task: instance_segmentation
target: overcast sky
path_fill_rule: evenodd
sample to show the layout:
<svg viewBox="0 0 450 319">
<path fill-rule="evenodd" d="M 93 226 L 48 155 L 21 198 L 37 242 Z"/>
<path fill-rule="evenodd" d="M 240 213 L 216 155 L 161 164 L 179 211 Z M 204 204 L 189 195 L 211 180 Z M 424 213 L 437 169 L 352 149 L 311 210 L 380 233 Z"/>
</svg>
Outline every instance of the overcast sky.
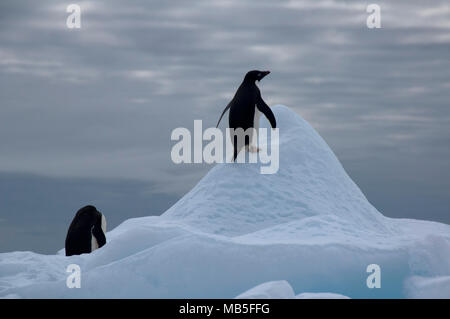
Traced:
<svg viewBox="0 0 450 319">
<path fill-rule="evenodd" d="M 166 1 L 33 1 L 1 0 L 0 7 L 0 186 L 9 191 L 0 195 L 0 229 L 9 229 L 8 237 L 0 234 L 0 250 L 25 249 L 47 252 L 63 246 L 63 236 L 77 208 L 101 198 L 100 204 L 108 202 L 108 196 L 94 193 L 111 189 L 120 194 L 120 181 L 125 181 L 123 202 L 133 200 L 130 211 L 122 216 L 117 209 L 112 226 L 132 216 L 142 216 L 147 208 L 153 214 L 161 213 L 194 185 L 211 168 L 206 165 L 174 165 L 170 159 L 170 132 L 177 127 L 192 127 L 194 119 L 202 119 L 205 126 L 213 126 L 247 71 L 253 69 L 267 69 L 273 72 L 259 84 L 268 105 L 281 104 L 289 106 L 308 121 L 324 138 L 336 154 L 353 180 L 358 184 L 371 202 L 386 216 L 428 219 L 450 222 L 450 6 L 448 1 L 349 1 L 318 0 L 304 1 L 242 0 Z M 11 230 L 18 226 L 25 234 L 32 223 L 34 228 L 55 218 L 60 218 L 57 240 L 51 245 L 53 230 L 46 230 L 47 239 L 33 243 Z M 71 2 L 81 5 L 81 29 L 68 29 L 66 8 Z M 368 29 L 366 7 L 373 2 L 381 6 L 381 29 Z M 52 192 L 66 188 L 71 195 Z M 73 198 L 70 206 L 60 198 Z M 155 210 L 148 198 L 158 202 Z M 4 197 L 15 193 L 15 201 Z M 14 192 L 7 186 L 15 183 Z M 88 196 L 85 188 L 93 188 Z"/>
</svg>

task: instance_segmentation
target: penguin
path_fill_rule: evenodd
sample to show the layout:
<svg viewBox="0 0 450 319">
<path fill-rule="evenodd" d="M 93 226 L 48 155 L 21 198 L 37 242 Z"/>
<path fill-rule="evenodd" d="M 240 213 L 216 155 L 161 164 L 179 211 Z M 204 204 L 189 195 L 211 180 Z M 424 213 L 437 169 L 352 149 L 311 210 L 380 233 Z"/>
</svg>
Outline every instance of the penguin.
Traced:
<svg viewBox="0 0 450 319">
<path fill-rule="evenodd" d="M 106 239 L 105 235 L 106 231 L 106 220 L 103 214 L 98 211 L 94 206 L 89 205 L 78 210 L 68 230 L 65 242 L 65 248 L 66 256 L 79 255 L 85 253 L 90 253 L 106 244 Z"/>
<path fill-rule="evenodd" d="M 245 76 L 243 81 L 239 87 L 233 98 L 222 113 L 216 126 L 217 128 L 223 116 L 229 108 L 229 127 L 235 130 L 240 127 L 245 131 L 250 128 L 254 128 L 256 130 L 251 130 L 249 136 L 245 136 L 245 141 L 235 133 L 235 134 L 230 133 L 230 137 L 234 148 L 233 157 L 234 162 L 241 149 L 245 146 L 246 150 L 250 152 L 258 152 L 259 148 L 251 145 L 253 138 L 253 132 L 257 132 L 259 128 L 259 123 L 260 111 L 264 114 L 269 121 L 274 130 L 276 127 L 276 120 L 274 115 L 270 108 L 262 98 L 260 90 L 256 84 L 256 81 L 260 81 L 271 72 L 254 70 L 248 72 Z"/>
</svg>

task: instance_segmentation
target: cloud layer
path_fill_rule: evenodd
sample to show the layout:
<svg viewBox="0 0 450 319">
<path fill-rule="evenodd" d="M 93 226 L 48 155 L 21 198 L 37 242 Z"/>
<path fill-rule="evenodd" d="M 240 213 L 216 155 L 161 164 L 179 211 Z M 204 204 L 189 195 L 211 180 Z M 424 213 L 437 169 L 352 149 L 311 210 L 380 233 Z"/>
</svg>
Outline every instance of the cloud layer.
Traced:
<svg viewBox="0 0 450 319">
<path fill-rule="evenodd" d="M 193 119 L 203 119 L 205 125 L 213 126 L 247 70 L 256 68 L 272 70 L 272 74 L 260 84 L 267 104 L 281 103 L 292 107 L 315 127 L 332 147 L 350 174 L 380 209 L 393 215 L 443 220 L 449 222 L 450 164 L 450 114 L 449 110 L 450 90 L 450 12 L 448 1 L 377 1 L 381 8 L 382 29 L 368 29 L 365 24 L 367 3 L 360 1 L 250 1 L 246 0 L 196 1 L 79 1 L 82 11 L 82 29 L 69 31 L 66 26 L 66 2 L 46 1 L 3 1 L 0 5 L 0 171 L 29 172 L 49 176 L 129 178 L 155 182 L 163 192 L 180 194 L 188 190 L 209 167 L 192 165 L 176 166 L 170 162 L 170 132 L 177 127 L 193 127 Z M 418 196 L 423 198 L 423 208 L 408 207 L 410 202 L 417 201 Z"/>
</svg>

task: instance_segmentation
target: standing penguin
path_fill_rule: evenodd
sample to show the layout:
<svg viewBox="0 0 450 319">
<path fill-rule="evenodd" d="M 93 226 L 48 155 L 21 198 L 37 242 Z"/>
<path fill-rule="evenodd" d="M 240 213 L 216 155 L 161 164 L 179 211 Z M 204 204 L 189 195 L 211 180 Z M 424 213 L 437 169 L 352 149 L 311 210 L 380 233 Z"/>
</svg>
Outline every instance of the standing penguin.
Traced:
<svg viewBox="0 0 450 319">
<path fill-rule="evenodd" d="M 248 72 L 231 101 L 224 110 L 216 126 L 217 128 L 223 116 L 228 109 L 230 109 L 229 118 L 229 127 L 235 130 L 240 127 L 245 131 L 250 128 L 254 128 L 257 133 L 259 126 L 259 117 L 261 112 L 265 115 L 271 124 L 272 128 L 276 128 L 276 122 L 275 117 L 269 106 L 263 100 L 259 89 L 256 84 L 256 82 L 261 80 L 271 72 L 254 70 Z M 258 152 L 259 149 L 250 145 L 253 138 L 253 130 L 250 130 L 249 136 L 245 136 L 245 142 L 239 134 L 230 134 L 234 149 L 233 162 L 244 145 L 249 152 Z"/>
<path fill-rule="evenodd" d="M 90 205 L 82 208 L 77 212 L 68 230 L 65 242 L 65 248 L 66 256 L 79 255 L 85 253 L 90 253 L 96 249 L 101 247 L 106 244 L 106 239 L 105 235 L 106 229 L 106 220 L 103 214 L 98 211 L 95 207 Z"/>
</svg>

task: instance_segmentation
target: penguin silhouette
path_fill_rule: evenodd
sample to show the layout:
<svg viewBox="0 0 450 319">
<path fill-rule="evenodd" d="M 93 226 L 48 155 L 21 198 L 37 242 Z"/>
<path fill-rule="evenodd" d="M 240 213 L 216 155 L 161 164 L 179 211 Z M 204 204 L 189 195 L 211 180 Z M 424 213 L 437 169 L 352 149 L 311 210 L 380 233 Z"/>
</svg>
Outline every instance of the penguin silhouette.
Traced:
<svg viewBox="0 0 450 319">
<path fill-rule="evenodd" d="M 65 242 L 65 248 L 66 256 L 77 255 L 85 253 L 90 253 L 106 244 L 106 239 L 105 235 L 106 229 L 106 220 L 103 214 L 101 213 L 93 206 L 88 205 L 78 210 L 68 230 Z"/>
<path fill-rule="evenodd" d="M 233 145 L 233 161 L 235 161 L 238 154 L 244 145 L 249 152 L 256 152 L 260 151 L 257 147 L 250 145 L 253 138 L 253 133 L 258 131 L 260 112 L 264 114 L 271 124 L 272 128 L 276 128 L 276 120 L 274 115 L 270 108 L 262 98 L 260 90 L 255 82 L 261 80 L 271 72 L 254 70 L 248 72 L 233 98 L 222 113 L 216 126 L 217 128 L 225 112 L 230 109 L 229 118 L 229 127 L 235 131 L 230 133 L 230 137 Z M 240 130 L 236 131 L 239 127 L 244 131 L 253 128 L 247 134 L 243 134 Z"/>
</svg>

